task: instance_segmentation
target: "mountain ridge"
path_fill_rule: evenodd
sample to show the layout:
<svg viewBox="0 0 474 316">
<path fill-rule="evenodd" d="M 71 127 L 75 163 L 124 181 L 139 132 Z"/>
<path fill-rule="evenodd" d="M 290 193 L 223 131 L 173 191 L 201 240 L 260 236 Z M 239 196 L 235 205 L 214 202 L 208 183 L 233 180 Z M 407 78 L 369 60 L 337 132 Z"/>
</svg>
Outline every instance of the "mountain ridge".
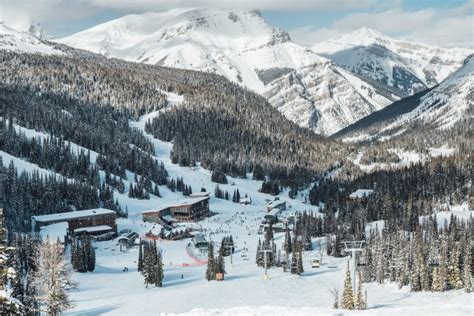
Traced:
<svg viewBox="0 0 474 316">
<path fill-rule="evenodd" d="M 438 84 L 462 65 L 462 63 L 467 56 L 474 52 L 472 48 L 453 47 L 447 48 L 416 42 L 395 39 L 391 38 L 380 32 L 364 27 L 314 45 L 310 48 L 317 53 L 330 59 L 339 65 L 366 78 L 385 82 L 391 87 L 397 89 L 399 97 L 405 97 L 434 86 Z"/>
<path fill-rule="evenodd" d="M 206 71 L 220 74 L 235 82 L 264 96 L 289 119 L 320 134 L 329 135 L 358 119 L 389 104 L 399 98 L 389 93 L 380 93 L 368 83 L 342 69 L 329 60 L 293 42 L 288 34 L 279 28 L 271 27 L 258 12 L 241 10 L 203 9 L 193 9 L 131 15 L 116 19 L 56 41 L 75 47 L 130 61 Z"/>
<path fill-rule="evenodd" d="M 410 125 L 420 125 L 426 127 L 424 132 L 431 130 L 448 130 L 456 126 L 461 121 L 472 121 L 472 115 L 468 114 L 474 109 L 474 53 L 463 62 L 463 66 L 445 79 L 439 85 L 394 103 L 379 111 L 374 113 L 347 127 L 333 136 L 337 138 L 368 140 L 389 138 L 410 131 Z"/>
</svg>

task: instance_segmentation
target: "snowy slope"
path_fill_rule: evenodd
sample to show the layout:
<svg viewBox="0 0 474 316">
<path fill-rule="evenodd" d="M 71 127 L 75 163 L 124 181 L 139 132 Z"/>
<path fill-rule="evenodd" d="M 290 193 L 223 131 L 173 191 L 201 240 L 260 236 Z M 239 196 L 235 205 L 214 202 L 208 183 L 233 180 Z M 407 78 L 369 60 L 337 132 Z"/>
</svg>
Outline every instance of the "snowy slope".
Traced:
<svg viewBox="0 0 474 316">
<path fill-rule="evenodd" d="M 474 55 L 470 55 L 461 67 L 432 90 L 413 100 L 414 104 L 410 105 L 411 108 L 408 112 L 394 115 L 384 115 L 385 112 L 391 111 L 391 107 L 397 105 L 395 103 L 386 108 L 367 117 L 341 131 L 337 136 L 356 141 L 371 139 L 375 138 L 382 139 L 387 139 L 393 136 L 398 135 L 410 129 L 415 124 L 428 127 L 424 130 L 434 129 L 448 129 L 453 127 L 459 122 L 463 120 L 472 120 L 472 111 L 474 107 Z M 367 121 L 367 124 L 359 124 L 363 121 Z"/>
<path fill-rule="evenodd" d="M 77 306 L 65 314 L 76 315 L 142 315 L 183 313 L 187 315 L 340 315 L 340 311 L 332 310 L 333 297 L 330 291 L 335 287 L 341 290 L 348 258 L 335 258 L 324 256 L 321 268 L 311 269 L 310 260 L 316 257 L 319 250 L 319 240 L 324 247 L 325 238 L 313 239 L 314 250 L 305 253 L 303 259 L 305 272 L 299 277 L 275 268 L 269 270 L 269 280 L 264 280 L 262 268 L 257 267 L 254 261 L 258 240 L 263 237 L 256 232 L 265 213 L 266 199 L 271 196 L 257 192 L 262 182 L 229 177 L 229 184 L 220 186 L 225 190 L 238 189 L 252 197 L 252 205 L 242 205 L 211 197 L 210 208 L 216 215 L 199 222 L 181 224 L 201 231 L 218 246 L 223 236 L 233 235 L 237 248 L 231 265 L 229 257 L 225 258 L 227 273 L 223 282 L 209 282 L 204 279 L 206 265 L 197 263 L 186 253 L 186 245 L 190 240 L 173 241 L 159 240 L 157 244 L 163 255 L 165 281 L 162 288 L 151 287 L 147 289 L 137 268 L 138 247 L 121 252 L 116 241 L 95 243 L 97 258 L 96 271 L 84 274 L 77 273 L 73 276 L 79 283 L 79 289 L 70 293 Z M 473 295 L 458 291 L 443 293 L 412 293 L 408 286 L 399 290 L 396 284 L 381 285 L 372 283 L 366 285 L 369 301 L 369 311 L 355 312 L 359 315 L 383 315 L 404 314 L 409 315 L 427 311 L 426 305 L 419 302 L 430 302 L 431 315 L 441 315 L 454 312 L 459 315 L 470 315 L 473 306 L 466 306 L 465 302 Z M 169 154 L 172 144 L 153 139 L 157 158 L 163 161 L 171 176 L 183 176 L 185 183 L 191 183 L 194 189 L 200 187 L 213 188 L 215 184 L 210 181 L 210 172 L 199 167 L 195 168 L 183 167 L 170 163 Z M 140 212 L 145 205 L 136 206 L 131 199 L 127 202 L 130 213 L 129 219 L 119 219 L 118 229 L 128 228 L 138 232 L 142 236 L 150 230 L 155 234 L 160 231 L 160 226 L 142 222 Z M 282 212 L 286 215 L 295 211 L 309 210 L 316 211 L 317 207 L 303 204 L 299 195 L 296 200 L 291 200 L 291 211 Z M 180 194 L 165 191 L 162 199 L 148 201 L 150 209 L 158 203 L 175 199 Z M 144 122 L 161 112 L 154 112 L 142 117 L 136 122 L 130 122 L 133 126 L 143 130 Z M 284 233 L 275 233 L 275 240 L 279 248 L 284 239 Z M 286 200 L 287 191 L 279 196 Z M 176 96 L 171 104 L 181 101 Z M 337 267 L 328 268 L 328 262 Z M 128 268 L 128 272 L 123 272 L 124 267 Z M 243 257 L 244 252 L 249 260 Z"/>
<path fill-rule="evenodd" d="M 21 32 L 13 29 L 0 22 L 0 49 L 18 52 L 31 53 L 37 53 L 49 55 L 53 54 L 60 55 L 65 54 L 62 52 L 54 48 L 54 44 L 46 42 L 36 37 L 29 32 Z M 36 34 L 40 34 L 37 29 L 31 29 Z"/>
<path fill-rule="evenodd" d="M 78 288 L 70 292 L 74 307 L 65 315 L 154 315 L 162 313 L 183 313 L 190 315 L 339 315 L 341 311 L 332 310 L 333 297 L 330 291 L 335 287 L 342 289 L 346 264 L 349 258 L 335 258 L 324 256 L 321 268 L 312 270 L 309 261 L 317 256 L 320 244 L 324 246 L 325 238 L 312 239 L 314 250 L 305 252 L 303 262 L 305 271 L 300 277 L 283 272 L 281 268 L 270 268 L 268 281 L 263 279 L 263 269 L 256 266 L 254 261 L 258 240 L 263 237 L 257 233 L 262 218 L 266 213 L 266 199 L 274 197 L 258 192 L 262 182 L 228 177 L 230 183 L 219 187 L 230 192 L 238 188 L 242 195 L 247 193 L 252 199 L 252 205 L 242 205 L 211 197 L 210 209 L 217 214 L 197 223 L 185 223 L 181 225 L 201 231 L 218 246 L 222 237 L 232 234 L 237 248 L 231 265 L 229 256 L 225 259 L 227 272 L 224 282 L 207 282 L 204 277 L 206 266 L 198 263 L 186 253 L 186 245 L 191 240 L 171 241 L 162 240 L 157 242 L 164 259 L 164 283 L 162 288 L 145 287 L 142 276 L 137 271 L 137 247 L 121 252 L 116 240 L 93 243 L 96 250 L 96 270 L 91 273 L 74 273 L 74 279 L 79 282 Z M 472 294 L 456 291 L 440 293 L 410 292 L 409 286 L 398 290 L 397 284 L 383 284 L 370 283 L 363 286 L 367 289 L 369 310 L 361 312 L 342 312 L 346 314 L 369 315 L 409 315 L 426 313 L 428 301 L 430 315 L 443 315 L 453 313 L 457 315 L 471 315 L 474 307 L 464 303 L 472 298 Z M 151 196 L 151 200 L 136 200 L 115 191 L 115 196 L 123 207 L 129 209 L 129 219 L 118 219 L 118 230 L 128 228 L 139 233 L 142 238 L 149 231 L 158 234 L 161 226 L 142 222 L 141 212 L 183 198 L 181 192 L 172 192 L 164 186 L 160 186 L 161 198 Z M 157 159 L 163 162 L 171 177 L 179 176 L 197 192 L 202 186 L 211 192 L 215 185 L 211 180 L 211 172 L 198 166 L 193 168 L 172 164 L 169 158 L 172 144 L 154 139 L 148 135 L 153 141 Z M 302 203 L 308 191 L 300 191 L 295 200 L 288 200 L 288 189 L 279 196 L 289 201 L 290 211 L 283 211 L 283 215 L 306 210 L 317 212 L 318 207 Z M 53 173 L 0 151 L 4 164 L 13 159 L 19 170 L 38 170 L 43 174 Z M 26 137 L 44 139 L 47 134 L 15 125 L 15 129 L 24 133 Z M 138 120 L 129 122 L 133 127 L 143 130 L 146 121 L 162 112 L 157 111 L 143 116 Z M 173 106 L 183 101 L 183 97 L 167 92 L 168 105 Z M 283 233 L 275 233 L 275 240 L 280 248 L 284 238 Z M 80 146 L 72 143 L 70 148 L 78 150 Z M 134 175 L 127 171 L 127 179 L 133 179 Z M 53 234 L 56 226 L 43 234 Z M 329 269 L 328 262 L 337 267 Z M 125 188 L 129 187 L 129 182 L 125 180 Z M 248 261 L 243 257 L 243 253 L 247 254 Z"/>
<path fill-rule="evenodd" d="M 369 81 L 376 81 L 392 88 L 401 97 L 413 94 L 426 88 L 435 86 L 461 66 L 464 59 L 474 51 L 468 48 L 445 48 L 419 43 L 393 39 L 377 31 L 364 27 L 350 33 L 316 44 L 312 47 L 313 51 L 327 57 L 343 67 L 363 77 Z"/>
<path fill-rule="evenodd" d="M 314 53 L 309 49 L 293 43 L 286 32 L 268 25 L 257 11 L 236 11 L 213 9 L 198 9 L 185 10 L 181 9 L 164 12 L 130 15 L 108 22 L 59 40 L 57 42 L 109 56 L 131 61 L 163 65 L 173 67 L 193 69 L 219 74 L 267 97 L 269 101 L 290 119 L 302 126 L 311 128 L 318 133 L 331 134 L 364 116 L 389 104 L 398 97 L 379 89 L 334 65 L 331 61 Z"/>
</svg>

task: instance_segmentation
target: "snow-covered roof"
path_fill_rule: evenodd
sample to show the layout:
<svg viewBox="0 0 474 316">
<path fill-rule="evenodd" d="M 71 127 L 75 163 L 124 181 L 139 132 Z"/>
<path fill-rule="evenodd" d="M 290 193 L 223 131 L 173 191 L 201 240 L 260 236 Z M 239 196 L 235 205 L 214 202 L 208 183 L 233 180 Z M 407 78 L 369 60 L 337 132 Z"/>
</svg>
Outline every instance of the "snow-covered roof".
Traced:
<svg viewBox="0 0 474 316">
<path fill-rule="evenodd" d="M 371 189 L 359 189 L 349 195 L 350 198 L 358 198 L 367 197 L 373 193 L 374 191 Z"/>
<path fill-rule="evenodd" d="M 95 226 L 78 228 L 74 230 L 74 233 L 88 232 L 90 233 L 94 232 L 109 231 L 113 229 L 110 226 L 106 225 L 98 225 L 100 226 Z"/>
<path fill-rule="evenodd" d="M 265 216 L 265 217 L 270 216 L 277 216 L 281 211 L 281 210 L 277 208 L 274 208 L 270 210 Z"/>
<path fill-rule="evenodd" d="M 204 235 L 200 234 L 198 235 L 196 235 L 193 240 L 195 244 L 202 243 L 207 243 L 207 241 Z"/>
<path fill-rule="evenodd" d="M 192 193 L 188 196 L 191 198 L 206 197 L 210 196 L 210 192 L 198 192 L 196 193 Z"/>
<path fill-rule="evenodd" d="M 284 200 L 275 200 L 273 201 L 272 201 L 268 203 L 268 207 L 275 207 L 283 204 L 287 202 Z"/>
<path fill-rule="evenodd" d="M 195 198 L 190 198 L 173 201 L 167 202 L 169 203 L 164 203 L 160 208 L 153 210 L 143 211 L 142 214 L 153 213 L 155 213 L 163 210 L 167 208 L 174 207 L 189 205 L 192 205 L 208 199 L 211 197 L 207 196 L 203 196 L 205 197 Z"/>
<path fill-rule="evenodd" d="M 97 209 L 93 209 L 77 211 L 72 212 L 58 213 L 46 215 L 33 216 L 32 219 L 37 222 L 55 222 L 66 221 L 74 219 L 93 216 L 109 214 L 115 214 L 114 211 L 107 209 L 99 208 Z"/>
</svg>

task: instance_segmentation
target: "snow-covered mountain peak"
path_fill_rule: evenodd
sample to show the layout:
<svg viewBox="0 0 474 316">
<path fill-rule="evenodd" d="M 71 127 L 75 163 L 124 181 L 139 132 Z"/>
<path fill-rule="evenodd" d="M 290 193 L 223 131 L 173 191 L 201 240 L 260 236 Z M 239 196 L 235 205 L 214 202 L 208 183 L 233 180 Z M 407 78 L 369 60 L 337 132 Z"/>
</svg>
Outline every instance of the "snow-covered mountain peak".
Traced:
<svg viewBox="0 0 474 316">
<path fill-rule="evenodd" d="M 391 39 L 383 33 L 373 29 L 366 27 L 361 28 L 353 31 L 347 34 L 341 35 L 338 39 L 339 42 L 344 42 L 349 44 L 358 45 L 362 45 L 366 46 L 375 44 L 382 45 L 390 45 Z"/>
<path fill-rule="evenodd" d="M 179 44 L 188 44 L 197 43 L 214 46 L 230 46 L 240 49 L 250 49 L 267 44 L 274 44 L 289 41 L 289 35 L 280 29 L 270 27 L 262 17 L 258 11 L 250 10 L 195 9 L 177 9 L 164 12 L 150 12 L 128 15 L 118 19 L 108 22 L 59 40 L 58 42 L 104 54 L 114 56 L 118 54 L 117 50 L 122 50 L 125 59 L 135 59 L 135 46 L 147 46 L 147 52 L 159 45 L 169 46 Z"/>
<path fill-rule="evenodd" d="M 63 44 L 130 61 L 211 72 L 221 75 L 264 96 L 289 119 L 318 133 L 331 134 L 350 123 L 390 103 L 395 97 L 379 88 L 374 87 L 336 66 L 328 59 L 317 54 L 310 49 L 294 43 L 286 32 L 268 24 L 258 11 L 248 10 L 205 9 L 181 9 L 164 12 L 152 12 L 130 15 L 105 23 L 59 40 Z"/>
<path fill-rule="evenodd" d="M 361 76 L 366 80 L 380 82 L 394 89 L 396 94 L 402 97 L 410 95 L 427 88 L 437 85 L 460 67 L 466 57 L 474 51 L 468 48 L 443 48 L 437 46 L 391 38 L 380 32 L 365 27 L 354 31 L 314 45 L 311 50 L 332 60 L 337 64 Z"/>
<path fill-rule="evenodd" d="M 463 129 L 467 130 L 472 123 L 472 112 L 474 108 L 474 54 L 468 56 L 460 68 L 450 75 L 437 86 L 431 90 L 394 103 L 378 112 L 372 114 L 341 131 L 338 136 L 342 136 L 348 140 L 362 141 L 370 139 L 389 139 L 394 136 L 410 131 L 414 128 L 419 128 L 421 132 L 429 134 L 431 130 L 444 130 L 458 127 L 453 133 L 464 133 Z"/>
<path fill-rule="evenodd" d="M 29 32 L 24 32 L 18 31 L 6 25 L 0 21 L 0 49 L 12 51 L 30 53 L 53 54 L 62 54 L 64 53 L 54 48 L 50 43 L 46 42 Z"/>
</svg>

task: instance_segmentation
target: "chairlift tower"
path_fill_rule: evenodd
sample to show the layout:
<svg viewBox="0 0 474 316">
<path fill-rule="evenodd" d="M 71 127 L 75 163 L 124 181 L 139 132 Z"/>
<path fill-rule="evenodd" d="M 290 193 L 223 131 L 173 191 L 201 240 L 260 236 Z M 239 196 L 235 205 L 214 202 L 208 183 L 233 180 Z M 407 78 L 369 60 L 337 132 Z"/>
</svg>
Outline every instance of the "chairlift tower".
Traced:
<svg viewBox="0 0 474 316">
<path fill-rule="evenodd" d="M 265 267 L 264 279 L 267 280 L 269 279 L 268 274 L 268 268 L 267 257 L 267 253 L 271 253 L 273 251 L 271 245 L 262 245 L 259 250 L 260 253 L 263 253 L 264 257 L 264 269 Z"/>
<path fill-rule="evenodd" d="M 343 241 L 344 247 L 344 249 L 346 253 L 350 252 L 351 253 L 352 265 L 352 279 L 353 291 L 356 291 L 356 267 L 357 265 L 356 260 L 356 256 L 357 252 L 362 252 L 365 241 Z"/>
<path fill-rule="evenodd" d="M 235 246 L 229 242 L 227 240 L 223 245 L 226 250 L 228 250 L 226 249 L 230 250 L 230 256 L 231 262 L 231 266 L 233 266 L 233 249 L 235 249 Z"/>
</svg>

